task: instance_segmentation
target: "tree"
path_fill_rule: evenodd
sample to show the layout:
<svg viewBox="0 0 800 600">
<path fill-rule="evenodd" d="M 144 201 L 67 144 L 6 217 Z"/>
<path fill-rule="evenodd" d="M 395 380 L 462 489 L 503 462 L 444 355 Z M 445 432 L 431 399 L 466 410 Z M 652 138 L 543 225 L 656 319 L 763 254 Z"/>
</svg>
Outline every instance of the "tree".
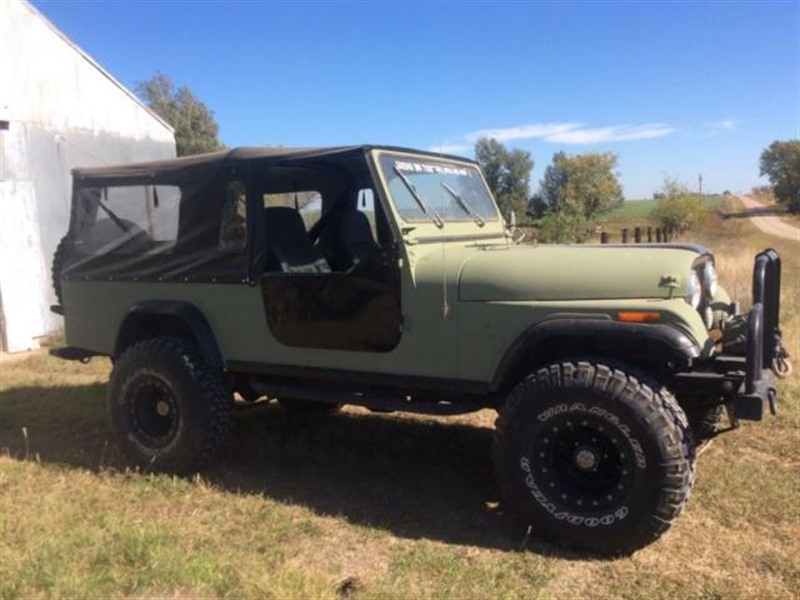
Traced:
<svg viewBox="0 0 800 600">
<path fill-rule="evenodd" d="M 137 93 L 147 105 L 175 129 L 175 134 L 177 155 L 181 156 L 209 152 L 225 148 L 218 138 L 218 126 L 211 111 L 193 93 L 186 85 L 176 90 L 170 78 L 165 74 L 157 73 L 152 79 L 137 84 Z"/>
<path fill-rule="evenodd" d="M 580 212 L 570 205 L 557 212 L 548 212 L 536 223 L 539 230 L 538 240 L 546 243 L 581 243 L 589 237 L 594 225 Z"/>
<path fill-rule="evenodd" d="M 792 212 L 800 212 L 800 139 L 784 141 L 775 141 L 766 149 L 762 153 L 760 159 L 760 175 L 766 175 L 772 184 L 777 201 L 788 204 L 789 208 Z"/>
<path fill-rule="evenodd" d="M 507 150 L 503 144 L 492 138 L 480 138 L 475 145 L 475 153 L 476 159 L 480 165 L 488 184 L 496 199 L 502 214 L 507 218 L 512 210 L 519 216 L 525 215 L 529 194 L 530 176 L 534 163 L 529 152 L 517 149 L 511 151 Z"/>
<path fill-rule="evenodd" d="M 552 163 L 547 168 L 541 181 L 538 197 L 553 213 L 569 212 L 582 216 L 589 224 L 602 212 L 623 200 L 622 189 L 614 170 L 617 165 L 617 156 L 611 153 L 591 153 L 569 156 L 562 152 L 558 152 L 553 155 Z"/>
<path fill-rule="evenodd" d="M 660 226 L 672 231 L 683 232 L 699 224 L 708 212 L 702 202 L 702 198 L 696 193 L 691 191 L 687 186 L 670 177 L 666 177 L 654 210 L 651 215 L 658 220 Z"/>
</svg>

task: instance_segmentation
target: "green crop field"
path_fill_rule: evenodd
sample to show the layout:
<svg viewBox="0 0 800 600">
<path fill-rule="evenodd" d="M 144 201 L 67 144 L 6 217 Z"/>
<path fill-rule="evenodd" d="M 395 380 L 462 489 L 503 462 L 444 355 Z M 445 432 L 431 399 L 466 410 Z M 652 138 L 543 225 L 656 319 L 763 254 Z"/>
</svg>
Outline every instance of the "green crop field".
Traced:
<svg viewBox="0 0 800 600">
<path fill-rule="evenodd" d="M 306 421 L 289 419 L 274 404 L 237 412 L 235 438 L 226 460 L 196 477 L 180 478 L 130 471 L 112 440 L 104 408 L 109 361 L 96 359 L 88 365 L 59 361 L 39 352 L 19 357 L 3 357 L 0 370 L 0 598 L 428 598 L 797 598 L 800 594 L 800 375 L 781 381 L 779 415 L 723 435 L 704 447 L 698 459 L 698 480 L 686 510 L 663 539 L 627 558 L 608 560 L 576 554 L 542 543 L 502 510 L 491 471 L 490 450 L 494 413 L 487 411 L 451 419 L 379 414 L 349 408 L 336 417 Z M 723 284 L 747 304 L 753 254 L 765 246 L 775 246 L 784 256 L 783 321 L 788 351 L 797 358 L 800 254 L 796 244 L 769 239 L 741 219 L 718 219 L 687 239 L 708 244 L 716 253 Z"/>
<path fill-rule="evenodd" d="M 658 200 L 637 200 L 626 200 L 619 206 L 604 214 L 603 220 L 611 222 L 621 219 L 648 218 L 656 206 Z M 714 210 L 718 208 L 722 200 L 722 196 L 710 196 L 703 198 L 703 204 L 709 210 Z"/>
</svg>

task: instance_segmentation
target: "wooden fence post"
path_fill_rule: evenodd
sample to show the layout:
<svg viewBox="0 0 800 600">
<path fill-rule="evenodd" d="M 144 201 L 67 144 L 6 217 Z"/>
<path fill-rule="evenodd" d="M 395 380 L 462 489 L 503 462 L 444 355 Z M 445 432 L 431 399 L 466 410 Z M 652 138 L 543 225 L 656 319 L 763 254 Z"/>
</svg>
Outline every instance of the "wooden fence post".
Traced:
<svg viewBox="0 0 800 600">
<path fill-rule="evenodd" d="M 652 232 L 652 228 L 653 227 L 649 226 L 647 228 L 647 241 L 648 243 L 652 243 L 653 239 Z"/>
<path fill-rule="evenodd" d="M 600 243 L 603 244 L 608 244 L 608 233 L 606 232 L 601 232 L 600 235 Z"/>
<path fill-rule="evenodd" d="M 656 239 L 657 243 L 662 243 L 662 230 L 659 226 L 659 228 L 656 228 Z"/>
<path fill-rule="evenodd" d="M 627 244 L 628 242 L 628 230 L 627 228 L 623 228 L 622 231 L 622 242 L 623 244 Z"/>
<path fill-rule="evenodd" d="M 637 244 L 641 243 L 641 228 L 639 227 L 635 227 L 634 232 L 634 240 Z"/>
</svg>

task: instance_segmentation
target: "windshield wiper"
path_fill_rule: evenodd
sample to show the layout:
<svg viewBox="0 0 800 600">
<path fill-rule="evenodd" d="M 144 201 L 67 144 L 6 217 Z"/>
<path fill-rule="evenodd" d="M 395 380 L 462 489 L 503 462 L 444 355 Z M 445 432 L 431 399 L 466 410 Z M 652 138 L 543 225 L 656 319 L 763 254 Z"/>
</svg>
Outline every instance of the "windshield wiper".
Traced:
<svg viewBox="0 0 800 600">
<path fill-rule="evenodd" d="M 429 209 L 415 187 L 401 171 L 397 166 L 394 166 L 394 170 L 408 189 L 411 194 L 425 215 L 429 217 L 436 226 L 440 229 L 444 227 L 444 222 L 435 210 Z"/>
<path fill-rule="evenodd" d="M 452 188 L 442 181 L 440 183 L 445 190 L 455 199 L 458 204 L 475 222 L 479 227 L 483 227 L 485 225 L 485 221 L 465 202 L 459 194 L 455 192 Z"/>
</svg>

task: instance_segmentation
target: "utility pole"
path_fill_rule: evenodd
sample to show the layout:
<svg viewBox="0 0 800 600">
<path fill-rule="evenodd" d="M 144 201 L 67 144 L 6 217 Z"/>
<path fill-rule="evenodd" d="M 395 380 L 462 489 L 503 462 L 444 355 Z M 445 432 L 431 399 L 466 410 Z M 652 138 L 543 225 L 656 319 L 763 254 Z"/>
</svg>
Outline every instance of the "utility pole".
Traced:
<svg viewBox="0 0 800 600">
<path fill-rule="evenodd" d="M 699 174 L 698 178 L 699 184 L 699 195 L 702 200 L 703 194 L 703 187 L 702 189 L 703 178 L 702 174 Z"/>
</svg>

